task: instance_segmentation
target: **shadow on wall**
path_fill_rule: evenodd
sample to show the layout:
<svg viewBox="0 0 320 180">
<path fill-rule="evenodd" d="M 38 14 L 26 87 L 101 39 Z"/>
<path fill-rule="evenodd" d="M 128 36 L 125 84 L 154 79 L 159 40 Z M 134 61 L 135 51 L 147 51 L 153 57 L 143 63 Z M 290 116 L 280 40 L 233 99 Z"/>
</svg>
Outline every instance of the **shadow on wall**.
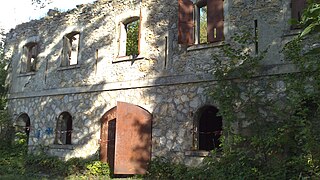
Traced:
<svg viewBox="0 0 320 180">
<path fill-rule="evenodd" d="M 39 70 L 34 76 L 30 76 L 24 83 L 25 91 L 32 91 L 31 84 L 36 84 L 39 80 L 43 80 L 43 90 L 54 88 L 58 88 L 60 86 L 69 87 L 75 84 L 74 82 L 79 82 L 79 87 L 84 86 L 94 96 L 104 96 L 96 92 L 95 85 L 100 84 L 108 84 L 108 81 L 102 79 L 94 84 L 84 83 L 86 81 L 97 76 L 97 67 L 99 62 L 103 61 L 109 52 L 104 52 L 97 55 L 97 50 L 104 49 L 108 46 L 113 45 L 113 41 L 114 36 L 108 35 L 95 39 L 89 39 L 89 37 L 94 37 L 96 32 L 94 30 L 108 25 L 106 19 L 114 16 L 104 11 L 102 15 L 97 11 L 93 22 L 85 17 L 79 17 L 79 27 L 86 23 L 80 23 L 80 21 L 87 22 L 87 26 L 83 27 L 83 37 L 82 41 L 86 44 L 87 48 L 80 52 L 82 56 L 78 61 L 81 68 L 70 69 L 67 71 L 57 71 L 60 65 L 59 54 L 61 53 L 62 37 L 66 34 L 58 34 L 50 43 L 47 39 L 44 43 L 49 45 L 40 49 L 39 62 Z M 69 112 L 73 117 L 73 126 L 78 128 L 72 130 L 72 136 L 76 133 L 79 138 L 76 143 L 71 142 L 73 149 L 65 153 L 65 157 L 69 157 L 73 155 L 74 148 L 77 151 L 85 151 L 87 147 L 98 143 L 98 133 L 101 127 L 100 117 L 112 106 L 112 102 L 127 98 L 122 98 L 120 92 L 117 100 L 104 98 L 103 104 L 94 98 L 86 103 L 85 97 L 77 95 L 77 100 L 64 100 L 67 95 L 63 95 L 59 96 L 59 100 L 54 100 L 50 97 L 40 97 L 41 100 L 34 102 L 34 106 L 39 108 L 40 117 L 49 121 L 48 126 L 56 127 L 56 117 L 62 112 Z M 114 167 L 118 174 L 126 174 L 128 169 L 133 168 L 130 173 L 141 174 L 145 172 L 147 162 L 149 162 L 151 153 L 151 126 L 155 125 L 149 121 L 147 117 L 151 118 L 151 114 L 140 108 L 134 105 L 133 112 L 128 112 L 121 108 L 117 110 L 116 127 L 116 147 L 120 147 L 119 152 L 114 153 L 115 163 Z M 145 22 L 152 36 L 148 41 L 150 47 L 143 48 L 149 50 L 151 55 L 155 58 L 157 63 L 148 67 L 145 77 L 147 78 L 154 73 L 154 69 L 157 69 L 158 77 L 167 75 L 166 68 L 176 71 L 174 67 L 170 67 L 170 58 L 167 52 L 168 48 L 172 51 L 178 52 L 177 39 L 177 30 L 178 18 L 173 11 L 177 13 L 178 5 L 176 1 L 170 1 L 160 0 L 147 7 L 146 5 L 142 8 L 148 8 L 150 16 Z M 179 121 L 179 127 L 175 126 L 172 130 L 180 130 L 174 133 L 177 137 L 181 128 L 189 128 L 193 120 L 183 112 L 178 112 L 172 102 L 168 107 L 166 113 L 173 113 L 172 118 L 169 123 L 175 123 Z M 161 88 L 166 89 L 166 87 L 162 86 L 154 88 L 140 88 L 143 92 L 143 96 L 148 96 L 148 99 L 161 99 L 160 102 L 156 101 L 149 101 L 156 104 L 150 104 L 150 110 L 152 114 L 163 105 L 163 101 L 167 100 L 169 92 L 157 95 L 157 89 Z M 46 32 L 41 32 L 37 35 L 44 39 L 57 31 L 64 29 L 70 29 L 67 24 L 57 26 L 53 22 Z M 77 126 L 78 121 L 87 121 L 94 128 L 87 131 L 82 127 Z M 36 122 L 34 113 L 25 112 L 30 114 L 31 127 L 35 127 L 36 123 L 42 124 L 41 120 Z M 51 111 L 44 111 L 44 109 L 52 109 L 53 104 L 64 104 L 65 107 L 56 111 L 57 107 Z M 157 122 L 164 121 L 165 113 L 161 117 L 158 112 L 157 117 Z M 68 15 L 59 20 L 62 22 L 68 21 Z M 132 102 L 128 99 L 127 103 L 135 104 L 144 106 L 138 102 Z M 181 137 L 185 138 L 186 130 L 182 129 Z M 35 128 L 32 133 L 36 137 L 38 132 Z M 168 19 L 164 22 L 162 18 L 168 14 Z M 14 69 L 16 74 L 20 73 L 18 69 Z M 169 126 L 160 127 L 157 123 L 157 128 L 165 128 Z M 157 78 L 153 81 L 157 82 L 161 78 Z M 138 112 L 144 112 L 141 117 Z M 83 106 L 84 103 L 86 107 L 92 107 L 85 109 Z M 186 107 L 188 112 L 192 108 Z M 170 94 L 174 99 L 176 95 Z M 91 116 L 96 118 L 90 120 Z M 110 70 L 103 70 L 107 73 Z M 156 47 L 161 47 L 159 51 Z M 180 113 L 181 117 L 176 117 Z M 166 8 L 169 6 L 175 8 Z"/>
</svg>

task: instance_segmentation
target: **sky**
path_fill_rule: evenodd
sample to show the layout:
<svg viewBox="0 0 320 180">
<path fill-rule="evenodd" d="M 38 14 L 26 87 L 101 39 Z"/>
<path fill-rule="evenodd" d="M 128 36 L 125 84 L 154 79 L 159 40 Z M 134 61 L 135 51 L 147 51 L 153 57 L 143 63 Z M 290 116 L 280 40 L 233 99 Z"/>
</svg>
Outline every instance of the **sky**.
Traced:
<svg viewBox="0 0 320 180">
<path fill-rule="evenodd" d="M 49 9 L 57 8 L 63 10 L 61 11 L 66 11 L 66 10 L 75 8 L 77 4 L 84 4 L 93 2 L 96 0 L 52 0 L 52 3 L 48 5 L 44 8 L 40 9 L 35 6 L 31 4 L 31 0 L 6 0 L 8 1 L 3 2 L 0 7 L 0 27 L 4 29 L 7 31 L 14 27 L 18 24 L 20 24 L 24 22 L 27 22 L 33 19 L 38 19 L 45 16 Z"/>
</svg>

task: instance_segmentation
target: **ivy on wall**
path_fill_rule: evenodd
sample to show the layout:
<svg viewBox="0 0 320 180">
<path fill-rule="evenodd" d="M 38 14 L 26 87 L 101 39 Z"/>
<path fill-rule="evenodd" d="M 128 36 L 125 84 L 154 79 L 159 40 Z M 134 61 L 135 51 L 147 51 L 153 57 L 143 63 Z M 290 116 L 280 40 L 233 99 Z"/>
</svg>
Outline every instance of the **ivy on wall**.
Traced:
<svg viewBox="0 0 320 180">
<path fill-rule="evenodd" d="M 287 179 L 320 179 L 320 173 L 320 75 L 319 26 L 319 3 L 310 0 L 309 6 L 303 15 L 301 24 L 304 28 L 301 34 L 285 45 L 282 51 L 284 55 L 284 62 L 291 65 L 291 73 L 268 75 L 262 62 L 265 58 L 268 49 L 258 54 L 253 53 L 254 39 L 251 32 L 246 32 L 236 35 L 230 42 L 222 48 L 223 55 L 213 55 L 213 61 L 215 62 L 213 74 L 217 81 L 210 91 L 211 96 L 218 106 L 220 114 L 223 118 L 222 152 L 212 152 L 212 156 L 206 159 L 203 165 L 193 168 L 189 168 L 179 164 L 172 164 L 168 159 L 156 159 L 152 162 L 147 176 L 156 179 Z"/>
<path fill-rule="evenodd" d="M 306 10 L 302 23 L 305 27 L 300 36 L 295 38 L 284 47 L 285 62 L 292 65 L 291 73 L 276 75 L 265 75 L 263 63 L 261 63 L 265 56 L 267 50 L 257 55 L 252 52 L 251 48 L 253 40 L 249 33 L 243 33 L 234 37 L 232 45 L 226 45 L 223 49 L 223 55 L 228 58 L 213 57 L 216 64 L 214 75 L 218 80 L 211 92 L 213 98 L 219 105 L 220 112 L 223 117 L 224 124 L 223 151 L 223 158 L 208 160 L 213 164 L 223 165 L 222 174 L 231 177 L 264 178 L 281 178 L 285 179 L 298 178 L 320 178 L 320 154 L 318 150 L 320 146 L 320 113 L 319 109 L 320 99 L 320 51 L 318 51 L 317 42 L 319 42 L 318 19 L 310 17 L 315 16 L 314 12 L 318 11 L 319 4 L 313 4 Z M 320 13 L 316 13 L 318 18 Z"/>
</svg>

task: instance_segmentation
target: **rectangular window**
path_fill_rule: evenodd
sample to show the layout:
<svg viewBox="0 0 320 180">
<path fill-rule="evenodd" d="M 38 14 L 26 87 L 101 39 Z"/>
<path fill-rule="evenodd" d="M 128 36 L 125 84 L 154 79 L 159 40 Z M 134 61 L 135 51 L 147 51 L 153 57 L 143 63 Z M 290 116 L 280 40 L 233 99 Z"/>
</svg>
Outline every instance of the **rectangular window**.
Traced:
<svg viewBox="0 0 320 180">
<path fill-rule="evenodd" d="M 199 20 L 200 35 L 199 33 L 200 40 L 200 43 L 205 43 L 209 42 L 207 40 L 208 34 L 207 27 L 208 29 L 207 22 L 207 7 L 206 5 L 204 6 L 199 8 L 200 13 Z"/>
<path fill-rule="evenodd" d="M 139 54 L 139 27 L 140 21 L 138 20 L 131 22 L 127 24 L 126 25 L 126 31 L 127 35 L 126 42 L 126 56 L 131 56 L 129 55 L 136 56 Z"/>
<path fill-rule="evenodd" d="M 255 53 L 258 54 L 259 50 L 259 36 L 258 32 L 259 34 L 258 25 L 258 20 L 254 20 L 254 33 L 255 47 Z"/>
<path fill-rule="evenodd" d="M 124 57 L 128 56 L 130 59 L 133 58 L 137 57 L 140 53 L 140 27 L 140 18 L 136 16 L 135 17 L 131 17 L 121 22 L 120 23 L 119 47 L 118 57 Z"/>
<path fill-rule="evenodd" d="M 297 22 L 301 21 L 303 10 L 307 7 L 307 3 L 306 0 L 291 0 L 291 18 L 294 19 L 292 20 Z M 292 24 L 291 29 L 297 29 L 301 27 L 298 25 L 293 25 Z"/>
<path fill-rule="evenodd" d="M 36 67 L 38 52 L 38 44 L 35 42 L 29 42 L 31 43 L 27 43 L 23 48 L 22 68 L 21 71 L 23 73 L 34 72 L 36 71 Z"/>
<path fill-rule="evenodd" d="M 63 51 L 61 61 L 61 65 L 62 67 L 74 65 L 78 64 L 78 59 L 79 47 L 80 41 L 79 43 L 80 37 L 80 33 L 78 32 L 73 32 L 68 34 L 63 37 Z"/>
<path fill-rule="evenodd" d="M 179 25 L 178 29 L 179 33 L 179 43 L 188 45 L 204 43 L 210 43 L 222 41 L 224 38 L 224 21 L 223 0 L 198 0 L 194 3 L 189 0 L 179 0 Z"/>
</svg>

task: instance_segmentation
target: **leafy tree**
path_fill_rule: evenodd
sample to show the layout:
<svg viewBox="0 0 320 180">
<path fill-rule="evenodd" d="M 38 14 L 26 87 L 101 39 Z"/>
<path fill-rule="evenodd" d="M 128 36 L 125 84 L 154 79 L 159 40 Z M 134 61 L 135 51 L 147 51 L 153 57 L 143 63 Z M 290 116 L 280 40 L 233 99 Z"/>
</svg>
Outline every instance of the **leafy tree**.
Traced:
<svg viewBox="0 0 320 180">
<path fill-rule="evenodd" d="M 304 36 L 312 32 L 320 32 L 320 1 L 318 0 L 309 0 L 308 2 L 309 4 L 307 8 L 304 12 L 302 16 L 302 19 L 300 23 L 304 28 L 303 33 L 302 31 L 301 36 Z"/>
<path fill-rule="evenodd" d="M 207 6 L 203 6 L 205 7 L 200 8 L 200 43 L 207 43 Z"/>
<path fill-rule="evenodd" d="M 52 0 L 31 0 L 31 3 L 36 6 L 36 7 L 41 9 L 42 8 L 47 7 L 45 6 L 49 4 L 52 3 Z"/>
<path fill-rule="evenodd" d="M 4 35 L 4 30 L 0 28 L 0 140 L 2 144 L 8 145 L 9 142 L 10 144 L 10 137 L 8 137 L 12 135 L 12 129 L 9 120 L 6 106 L 7 104 L 7 98 L 6 100 L 7 93 L 7 89 L 5 83 L 7 75 L 6 66 L 6 62 L 4 58 L 4 38 L 3 33 Z"/>
<path fill-rule="evenodd" d="M 127 25 L 126 30 L 127 28 L 127 35 L 126 50 L 126 54 L 127 56 L 131 55 L 135 55 L 134 56 L 139 54 L 139 23 L 140 21 L 138 20 L 136 21 L 134 21 L 128 24 Z"/>
</svg>

